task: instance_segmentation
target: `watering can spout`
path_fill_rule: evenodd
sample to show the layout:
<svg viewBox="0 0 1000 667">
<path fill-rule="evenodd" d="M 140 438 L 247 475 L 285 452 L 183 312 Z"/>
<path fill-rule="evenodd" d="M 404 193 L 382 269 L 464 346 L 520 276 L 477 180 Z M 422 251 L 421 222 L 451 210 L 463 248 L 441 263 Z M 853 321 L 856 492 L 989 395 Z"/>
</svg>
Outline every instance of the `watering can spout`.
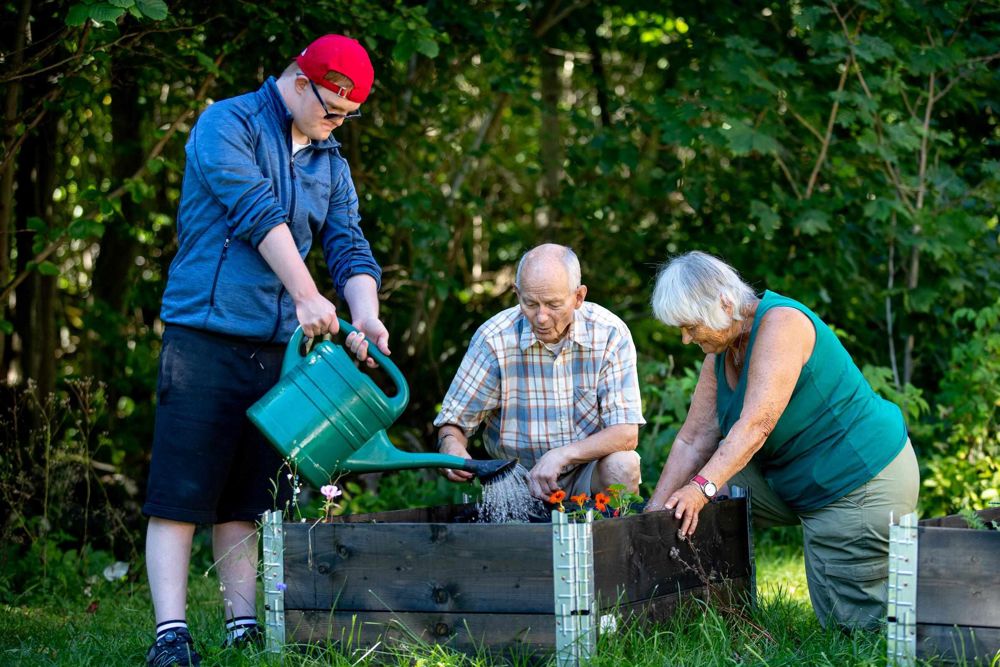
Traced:
<svg viewBox="0 0 1000 667">
<path fill-rule="evenodd" d="M 454 468 L 474 472 L 482 481 L 490 480 L 513 468 L 514 461 L 474 461 L 449 455 L 405 452 L 393 447 L 384 431 L 402 414 L 408 401 L 409 389 L 399 369 L 374 346 L 369 346 L 369 352 L 395 385 L 396 391 L 393 396 L 386 395 L 370 378 L 357 368 L 352 357 L 341 346 L 329 341 L 320 342 L 307 352 L 307 341 L 300 327 L 293 335 L 288 345 L 279 382 L 247 412 L 248 417 L 303 478 L 318 488 L 340 473 L 386 471 L 430 467 Z M 339 319 L 341 331 L 348 333 L 356 330 L 347 323 Z"/>
<path fill-rule="evenodd" d="M 342 463 L 342 469 L 354 472 L 368 472 L 435 467 L 459 469 L 474 473 L 481 482 L 486 483 L 496 480 L 513 469 L 517 460 L 477 460 L 442 454 L 404 452 L 392 445 L 383 430 L 376 434 L 363 446 Z"/>
</svg>

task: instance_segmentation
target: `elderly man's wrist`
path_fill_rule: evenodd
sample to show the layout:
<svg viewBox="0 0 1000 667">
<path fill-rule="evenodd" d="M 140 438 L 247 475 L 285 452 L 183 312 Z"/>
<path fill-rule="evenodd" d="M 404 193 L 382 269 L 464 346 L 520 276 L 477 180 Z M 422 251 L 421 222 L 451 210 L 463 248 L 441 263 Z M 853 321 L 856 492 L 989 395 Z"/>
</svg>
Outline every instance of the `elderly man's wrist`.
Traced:
<svg viewBox="0 0 1000 667">
<path fill-rule="evenodd" d="M 458 442 L 458 437 L 451 433 L 447 433 L 439 436 L 437 442 L 437 449 L 439 453 L 443 453 L 447 445 L 447 441 L 450 439 Z"/>
</svg>

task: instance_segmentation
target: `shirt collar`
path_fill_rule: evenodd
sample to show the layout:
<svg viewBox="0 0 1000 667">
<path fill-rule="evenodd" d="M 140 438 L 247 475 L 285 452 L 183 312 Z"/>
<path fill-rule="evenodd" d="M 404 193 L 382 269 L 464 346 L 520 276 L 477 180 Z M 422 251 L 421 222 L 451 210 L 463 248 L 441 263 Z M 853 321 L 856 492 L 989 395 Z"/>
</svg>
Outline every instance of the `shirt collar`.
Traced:
<svg viewBox="0 0 1000 667">
<path fill-rule="evenodd" d="M 593 349 L 594 344 L 592 327 L 587 327 L 582 312 L 586 307 L 586 302 L 582 307 L 574 311 L 573 316 L 566 338 L 567 345 L 575 344 L 588 349 Z M 529 322 L 523 313 L 519 313 L 518 324 L 520 328 L 519 349 L 525 351 L 534 345 L 544 346 L 534 333 Z"/>
</svg>

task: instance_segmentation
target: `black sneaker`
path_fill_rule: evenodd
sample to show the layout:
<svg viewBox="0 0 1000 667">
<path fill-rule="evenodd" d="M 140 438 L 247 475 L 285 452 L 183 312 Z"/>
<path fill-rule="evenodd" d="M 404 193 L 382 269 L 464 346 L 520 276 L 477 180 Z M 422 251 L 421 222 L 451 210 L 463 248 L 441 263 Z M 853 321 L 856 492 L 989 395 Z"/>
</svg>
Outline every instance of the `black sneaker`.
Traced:
<svg viewBox="0 0 1000 667">
<path fill-rule="evenodd" d="M 240 650 L 251 648 L 259 650 L 263 648 L 265 643 L 265 633 L 263 629 L 260 625 L 254 625 L 249 628 L 241 635 L 234 639 L 227 638 L 223 644 L 223 648 L 234 648 Z"/>
<path fill-rule="evenodd" d="M 176 630 L 170 630 L 154 642 L 147 653 L 146 660 L 148 667 L 166 667 L 171 666 L 198 667 L 201 663 L 201 657 L 195 650 L 193 640 L 190 634 L 186 629 L 181 628 Z"/>
</svg>

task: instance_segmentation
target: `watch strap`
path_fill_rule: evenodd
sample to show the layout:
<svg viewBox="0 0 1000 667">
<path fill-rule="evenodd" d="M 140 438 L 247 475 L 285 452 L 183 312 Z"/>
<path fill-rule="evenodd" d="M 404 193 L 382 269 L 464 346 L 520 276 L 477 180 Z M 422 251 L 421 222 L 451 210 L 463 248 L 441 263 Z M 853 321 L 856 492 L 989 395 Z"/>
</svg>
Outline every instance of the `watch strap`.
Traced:
<svg viewBox="0 0 1000 667">
<path fill-rule="evenodd" d="M 697 474 L 692 477 L 690 481 L 699 487 L 704 495 L 709 499 L 713 498 L 715 494 L 710 495 L 707 491 L 707 487 L 710 483 L 714 487 L 716 486 L 709 480 L 699 474 Z M 717 493 L 717 486 L 716 491 Z"/>
</svg>

